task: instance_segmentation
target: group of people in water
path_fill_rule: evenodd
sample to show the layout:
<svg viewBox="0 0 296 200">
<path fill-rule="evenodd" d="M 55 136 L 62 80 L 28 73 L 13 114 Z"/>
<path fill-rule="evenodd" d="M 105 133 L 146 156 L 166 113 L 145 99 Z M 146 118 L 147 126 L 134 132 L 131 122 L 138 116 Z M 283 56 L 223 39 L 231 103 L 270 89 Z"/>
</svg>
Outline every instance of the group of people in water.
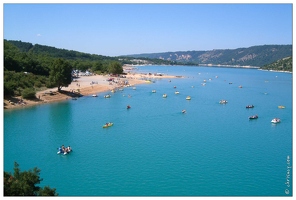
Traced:
<svg viewBox="0 0 296 200">
<path fill-rule="evenodd" d="M 63 145 L 60 147 L 59 148 L 59 152 L 62 153 L 68 153 L 72 151 L 71 147 L 70 146 L 66 147 Z"/>
</svg>

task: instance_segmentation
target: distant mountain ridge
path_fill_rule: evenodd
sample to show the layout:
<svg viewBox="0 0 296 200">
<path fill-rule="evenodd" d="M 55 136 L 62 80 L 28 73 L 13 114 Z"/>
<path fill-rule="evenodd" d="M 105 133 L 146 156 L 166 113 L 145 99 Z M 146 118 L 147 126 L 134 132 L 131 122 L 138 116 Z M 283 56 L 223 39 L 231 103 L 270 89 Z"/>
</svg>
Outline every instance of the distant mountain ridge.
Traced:
<svg viewBox="0 0 296 200">
<path fill-rule="evenodd" d="M 138 58 L 156 58 L 165 60 L 170 61 L 186 63 L 199 64 L 227 65 L 253 66 L 261 67 L 265 65 L 269 64 L 286 57 L 292 56 L 292 45 L 263 45 L 259 46 L 254 46 L 246 48 L 228 49 L 218 49 L 206 51 L 182 51 L 170 52 L 156 53 L 140 54 L 126 55 L 126 56 Z"/>
</svg>

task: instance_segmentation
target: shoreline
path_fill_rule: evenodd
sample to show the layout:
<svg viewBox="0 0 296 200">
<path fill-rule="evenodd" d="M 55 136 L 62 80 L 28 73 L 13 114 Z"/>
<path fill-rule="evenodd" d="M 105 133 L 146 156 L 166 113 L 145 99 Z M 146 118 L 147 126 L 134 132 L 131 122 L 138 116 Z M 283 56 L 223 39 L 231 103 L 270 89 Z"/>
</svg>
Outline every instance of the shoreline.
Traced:
<svg viewBox="0 0 296 200">
<path fill-rule="evenodd" d="M 73 97 L 84 96 L 96 95 L 99 97 L 101 93 L 109 91 L 114 90 L 125 87 L 129 87 L 141 84 L 149 84 L 151 79 L 161 79 L 180 78 L 180 76 L 176 76 L 166 75 L 159 76 L 151 74 L 143 74 L 135 73 L 131 71 L 126 71 L 127 75 L 125 75 L 118 77 L 106 75 L 102 75 L 82 76 L 74 79 L 68 87 L 62 87 L 61 93 L 57 91 L 57 87 L 36 92 L 36 99 L 32 100 L 23 99 L 19 96 L 4 98 L 4 110 L 20 109 L 29 107 L 34 106 L 52 103 L 60 102 L 72 99 Z M 124 67 L 124 70 L 129 70 L 129 69 Z"/>
</svg>

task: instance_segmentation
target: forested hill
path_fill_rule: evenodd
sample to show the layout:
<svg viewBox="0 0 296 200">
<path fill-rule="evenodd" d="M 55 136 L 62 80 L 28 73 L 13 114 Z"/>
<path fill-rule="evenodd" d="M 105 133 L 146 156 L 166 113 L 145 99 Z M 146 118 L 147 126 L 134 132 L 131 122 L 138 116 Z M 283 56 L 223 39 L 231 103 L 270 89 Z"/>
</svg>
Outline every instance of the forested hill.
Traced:
<svg viewBox="0 0 296 200">
<path fill-rule="evenodd" d="M 228 49 L 221 49 L 206 51 L 184 51 L 170 52 L 160 53 L 140 54 L 128 55 L 128 56 L 137 58 L 141 57 L 152 58 L 157 58 L 170 61 L 174 61 L 178 62 L 198 64 L 229 65 L 252 66 L 262 67 L 263 66 L 274 62 L 280 59 L 287 57 L 292 56 L 292 45 L 263 45 L 261 46 L 253 46 L 248 48 Z"/>
<path fill-rule="evenodd" d="M 4 96 L 23 96 L 23 98 L 35 98 L 36 91 L 45 88 L 51 88 L 56 87 L 60 88 L 69 85 L 72 80 L 72 74 L 73 70 L 76 70 L 84 72 L 88 71 L 97 74 L 120 74 L 124 71 L 122 65 L 127 64 L 175 64 L 171 62 L 159 59 L 136 59 L 129 57 L 112 57 L 100 55 L 84 53 L 76 51 L 63 49 L 42 45 L 19 41 L 4 40 Z"/>
<path fill-rule="evenodd" d="M 74 62 L 74 67 L 78 69 L 82 67 L 77 66 L 78 63 L 85 62 L 82 64 L 87 65 L 83 68 L 87 69 L 87 67 L 91 66 L 93 62 L 107 63 L 111 61 L 116 61 L 121 63 L 122 65 L 127 64 L 162 64 L 171 65 L 175 63 L 170 61 L 159 59 L 151 59 L 147 58 L 139 60 L 140 59 L 135 59 L 131 57 L 119 56 L 121 57 L 113 57 L 101 55 L 85 53 L 72 50 L 62 49 L 54 47 L 44 45 L 36 44 L 34 45 L 31 43 L 21 41 L 11 40 L 4 40 L 5 43 L 8 43 L 16 47 L 20 52 L 32 55 L 37 55 L 40 57 L 44 56 L 52 58 L 62 58 Z"/>
<path fill-rule="evenodd" d="M 104 56 L 100 55 L 84 53 L 76 51 L 71 50 L 61 49 L 54 47 L 43 45 L 36 44 L 34 45 L 31 43 L 19 41 L 15 41 L 11 40 L 7 41 L 17 47 L 20 51 L 26 53 L 41 54 L 46 55 L 51 57 L 62 58 L 71 60 L 75 60 L 79 59 L 91 61 L 96 60 L 118 60 L 113 57 Z"/>
<path fill-rule="evenodd" d="M 281 59 L 274 62 L 270 64 L 264 66 L 260 69 L 270 70 L 283 71 L 288 71 L 292 72 L 293 69 L 292 68 L 293 64 L 292 66 L 292 57 L 287 57 L 282 59 Z"/>
</svg>

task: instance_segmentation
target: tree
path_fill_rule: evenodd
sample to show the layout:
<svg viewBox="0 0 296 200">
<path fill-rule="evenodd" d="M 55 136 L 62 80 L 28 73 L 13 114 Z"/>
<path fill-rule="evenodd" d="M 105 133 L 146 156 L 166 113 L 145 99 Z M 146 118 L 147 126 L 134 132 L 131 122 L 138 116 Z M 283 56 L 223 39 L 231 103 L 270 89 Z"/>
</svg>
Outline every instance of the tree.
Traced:
<svg viewBox="0 0 296 200">
<path fill-rule="evenodd" d="M 58 192 L 57 194 L 55 188 L 51 189 L 48 185 L 43 188 L 35 185 L 40 183 L 43 179 L 40 179 L 39 175 L 41 170 L 36 167 L 32 170 L 26 171 L 21 172 L 19 166 L 19 165 L 16 161 L 14 164 L 14 174 L 9 173 L 4 171 L 4 196 L 58 196 Z"/>
<path fill-rule="evenodd" d="M 91 69 L 93 72 L 100 71 L 102 71 L 103 67 L 102 63 L 100 61 L 96 61 L 94 62 L 93 63 Z"/>
<path fill-rule="evenodd" d="M 116 74 L 121 74 L 123 71 L 123 69 L 120 63 L 116 61 L 114 61 L 110 63 L 108 69 L 109 73 Z"/>
<path fill-rule="evenodd" d="M 49 78 L 51 83 L 57 86 L 58 87 L 58 91 L 61 91 L 62 86 L 63 87 L 67 87 L 72 81 L 72 68 L 68 61 L 63 60 L 65 59 L 60 59 L 60 58 L 54 61 L 51 67 Z"/>
</svg>

